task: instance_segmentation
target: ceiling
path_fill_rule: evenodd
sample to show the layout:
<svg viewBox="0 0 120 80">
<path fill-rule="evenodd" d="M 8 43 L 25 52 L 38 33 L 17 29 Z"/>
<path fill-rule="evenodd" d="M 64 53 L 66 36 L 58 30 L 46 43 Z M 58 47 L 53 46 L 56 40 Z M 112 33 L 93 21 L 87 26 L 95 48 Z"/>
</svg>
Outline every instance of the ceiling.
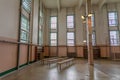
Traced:
<svg viewBox="0 0 120 80">
<path fill-rule="evenodd" d="M 79 7 L 80 7 L 85 4 L 85 1 L 87 0 L 42 0 L 44 5 L 45 5 L 46 8 L 51 8 L 51 9 L 55 8 L 53 9 L 58 8 L 59 9 L 65 7 L 65 8 L 78 6 Z M 120 2 L 120 0 L 91 0 L 92 5 L 95 5 L 93 4 L 98 5 L 100 6 L 98 7 L 102 7 L 105 3 L 115 3 Z"/>
</svg>

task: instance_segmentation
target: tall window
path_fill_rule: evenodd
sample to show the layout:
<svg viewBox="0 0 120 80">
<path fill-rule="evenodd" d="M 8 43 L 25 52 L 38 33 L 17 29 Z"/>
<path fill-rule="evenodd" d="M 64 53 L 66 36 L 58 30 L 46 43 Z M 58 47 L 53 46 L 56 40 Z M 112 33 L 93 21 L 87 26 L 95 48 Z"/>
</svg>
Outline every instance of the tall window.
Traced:
<svg viewBox="0 0 120 80">
<path fill-rule="evenodd" d="M 118 15 L 117 17 L 117 12 L 108 12 L 109 25 L 110 26 L 117 26 L 118 24 L 118 17 L 117 19 Z"/>
<path fill-rule="evenodd" d="M 54 17 L 50 17 L 50 45 L 53 46 L 57 46 L 57 17 L 56 16 Z"/>
<path fill-rule="evenodd" d="M 92 34 L 92 44 L 93 46 L 96 45 L 96 40 L 95 35 L 95 31 L 93 31 Z"/>
<path fill-rule="evenodd" d="M 43 45 L 43 29 L 44 17 L 42 8 L 40 8 L 39 21 L 39 45 Z M 41 6 L 42 6 L 42 5 L 41 4 Z"/>
<path fill-rule="evenodd" d="M 43 37 L 42 26 L 40 24 L 39 29 L 39 45 L 42 45 L 43 43 Z"/>
<path fill-rule="evenodd" d="M 117 31 L 110 31 L 110 44 L 113 45 L 119 45 L 119 32 Z"/>
<path fill-rule="evenodd" d="M 74 46 L 74 32 L 67 32 L 67 45 L 70 46 Z"/>
<path fill-rule="evenodd" d="M 30 12 L 31 8 L 31 0 L 22 0 L 22 7 L 28 12 Z"/>
<path fill-rule="evenodd" d="M 23 15 L 22 14 L 21 21 L 21 32 L 20 41 L 23 42 L 28 42 L 29 38 L 28 40 L 29 36 L 29 22 L 27 18 Z"/>
<path fill-rule="evenodd" d="M 30 28 L 29 23 L 29 18 L 27 16 L 23 14 L 23 11 L 21 14 L 21 23 L 20 36 L 20 42 L 28 43 L 29 41 Z M 22 9 L 24 9 L 27 13 L 27 15 L 29 15 L 31 10 L 31 0 L 22 0 Z M 22 11 L 22 10 L 21 9 L 21 11 Z"/>
<path fill-rule="evenodd" d="M 50 25 L 51 29 L 57 29 L 57 17 L 51 17 L 50 24 L 51 22 L 51 27 Z"/>
<path fill-rule="evenodd" d="M 67 15 L 67 28 L 74 28 L 74 16 L 73 15 L 69 15 L 68 17 Z"/>
<path fill-rule="evenodd" d="M 50 45 L 53 46 L 57 46 L 57 33 L 51 33 L 50 36 Z"/>
<path fill-rule="evenodd" d="M 91 19 L 91 26 L 94 27 L 95 25 L 95 16 L 96 15 L 92 14 Z"/>
</svg>

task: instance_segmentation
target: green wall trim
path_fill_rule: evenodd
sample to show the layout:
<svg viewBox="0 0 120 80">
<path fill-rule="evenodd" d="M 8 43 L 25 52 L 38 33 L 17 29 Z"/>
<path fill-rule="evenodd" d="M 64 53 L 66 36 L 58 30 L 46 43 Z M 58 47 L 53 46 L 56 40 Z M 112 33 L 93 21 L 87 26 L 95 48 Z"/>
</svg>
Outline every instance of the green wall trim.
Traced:
<svg viewBox="0 0 120 80">
<path fill-rule="evenodd" d="M 12 72 L 18 69 L 16 68 L 18 67 L 14 67 L 14 68 L 8 70 L 1 73 L 0 72 L 0 77 Z M 19 66 L 20 68 L 25 66 L 29 64 L 26 63 L 24 64 L 23 64 Z M 31 61 L 30 64 L 34 63 L 35 62 L 37 61 Z"/>
<path fill-rule="evenodd" d="M 0 77 L 7 74 L 16 70 L 17 70 L 17 67 L 10 69 L 1 73 L 0 72 Z"/>
<path fill-rule="evenodd" d="M 20 68 L 26 66 L 28 64 L 26 63 L 24 64 L 23 64 L 19 66 Z"/>
<path fill-rule="evenodd" d="M 100 59 L 108 59 L 108 57 L 100 57 Z"/>
<path fill-rule="evenodd" d="M 37 61 L 34 61 L 36 60 L 28 62 L 31 64 Z"/>
</svg>

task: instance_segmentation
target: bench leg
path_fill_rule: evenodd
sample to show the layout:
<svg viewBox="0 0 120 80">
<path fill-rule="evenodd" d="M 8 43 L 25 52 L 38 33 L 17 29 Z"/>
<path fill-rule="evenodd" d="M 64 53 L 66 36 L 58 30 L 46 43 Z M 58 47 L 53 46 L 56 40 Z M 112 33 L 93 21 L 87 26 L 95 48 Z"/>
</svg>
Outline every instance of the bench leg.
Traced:
<svg viewBox="0 0 120 80">
<path fill-rule="evenodd" d="M 60 65 L 58 63 L 57 66 L 58 72 L 60 69 Z"/>
<path fill-rule="evenodd" d="M 48 62 L 48 66 L 50 69 L 50 62 Z"/>
</svg>

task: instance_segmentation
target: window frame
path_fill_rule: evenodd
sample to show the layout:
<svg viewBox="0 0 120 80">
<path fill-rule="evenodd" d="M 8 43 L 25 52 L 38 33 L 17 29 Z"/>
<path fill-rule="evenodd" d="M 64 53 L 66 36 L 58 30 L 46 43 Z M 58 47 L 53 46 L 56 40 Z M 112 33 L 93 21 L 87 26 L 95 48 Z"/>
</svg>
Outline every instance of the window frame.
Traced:
<svg viewBox="0 0 120 80">
<path fill-rule="evenodd" d="M 108 11 L 107 16 L 108 14 L 108 26 L 111 27 L 117 27 L 118 25 L 118 12 L 116 11 Z M 116 24 L 110 24 L 110 20 L 112 19 L 109 19 L 109 13 L 113 13 L 117 15 L 115 15 L 116 17 L 114 20 Z"/>
<path fill-rule="evenodd" d="M 49 23 L 49 32 L 50 30 L 49 35 L 49 45 L 52 46 L 58 46 L 58 31 L 57 33 L 58 29 L 58 16 L 50 16 L 49 20 L 50 18 Z M 51 33 L 56 33 L 56 44 L 54 45 L 51 44 Z M 52 21 L 51 23 L 52 17 L 55 17 L 56 18 L 56 22 L 55 25 L 56 23 L 56 28 L 51 28 L 51 25 Z"/>
<path fill-rule="evenodd" d="M 30 28 L 29 23 L 29 19 L 23 14 L 21 16 L 21 22 L 20 35 L 20 42 L 27 43 L 29 42 Z M 29 27 L 28 30 L 22 29 L 22 18 L 23 18 L 27 20 L 27 26 Z M 25 32 L 26 34 L 26 39 L 22 39 L 22 33 Z"/>
<path fill-rule="evenodd" d="M 50 46 L 57 46 L 57 42 L 58 44 L 57 39 L 58 41 L 57 37 L 57 33 L 55 32 L 50 32 Z M 51 39 L 51 34 L 54 33 L 56 34 L 56 39 Z M 51 41 L 56 41 L 55 45 L 52 45 Z"/>
<path fill-rule="evenodd" d="M 22 8 L 28 13 L 32 12 L 31 11 L 31 7 L 32 3 L 31 5 L 32 1 L 33 0 L 29 0 L 29 2 L 27 1 L 29 4 L 29 6 L 27 5 L 29 8 L 29 9 L 25 7 L 24 3 L 25 1 L 26 0 L 22 0 Z"/>
<path fill-rule="evenodd" d="M 75 15 L 73 14 L 68 15 L 66 17 L 66 21 L 67 29 L 74 29 L 75 27 Z M 68 16 L 73 16 L 73 22 L 68 22 Z M 73 26 L 72 27 L 68 27 L 68 23 L 73 23 Z"/>
<path fill-rule="evenodd" d="M 50 16 L 50 30 L 57 30 L 58 28 L 58 17 L 56 16 Z M 52 23 L 51 20 L 52 17 L 56 17 L 56 23 Z M 51 26 L 52 24 L 56 24 L 56 28 L 52 28 Z"/>
<path fill-rule="evenodd" d="M 92 38 L 92 46 L 95 46 L 96 44 L 96 31 L 94 29 L 92 32 L 92 37 L 94 32 L 95 39 Z M 94 43 L 93 45 L 93 41 L 94 39 Z"/>
<path fill-rule="evenodd" d="M 91 20 L 91 25 L 93 29 L 95 27 L 95 13 L 92 13 Z M 92 20 L 92 15 L 93 17 L 93 18 L 94 20 Z M 92 24 L 93 22 L 93 26 Z M 93 16 L 93 15 L 94 15 L 94 16 Z"/>
<path fill-rule="evenodd" d="M 75 46 L 75 32 L 69 31 L 67 33 L 67 38 L 66 36 L 67 40 L 66 39 L 67 42 L 67 46 Z M 68 33 L 73 33 L 74 38 L 73 36 L 74 39 L 68 39 Z M 68 45 L 72 43 L 68 43 L 68 40 L 73 40 L 73 45 Z"/>
<path fill-rule="evenodd" d="M 110 41 L 110 44 L 111 46 L 119 46 L 120 43 L 120 34 L 119 34 L 119 30 L 111 30 L 109 31 L 109 41 Z M 116 39 L 116 44 L 113 43 L 111 43 L 111 36 L 110 33 L 111 31 L 114 31 L 118 33 L 118 35 L 115 36 L 117 37 Z M 117 38 L 118 38 L 118 42 L 117 42 Z M 117 36 L 118 36 L 118 37 Z"/>
</svg>

